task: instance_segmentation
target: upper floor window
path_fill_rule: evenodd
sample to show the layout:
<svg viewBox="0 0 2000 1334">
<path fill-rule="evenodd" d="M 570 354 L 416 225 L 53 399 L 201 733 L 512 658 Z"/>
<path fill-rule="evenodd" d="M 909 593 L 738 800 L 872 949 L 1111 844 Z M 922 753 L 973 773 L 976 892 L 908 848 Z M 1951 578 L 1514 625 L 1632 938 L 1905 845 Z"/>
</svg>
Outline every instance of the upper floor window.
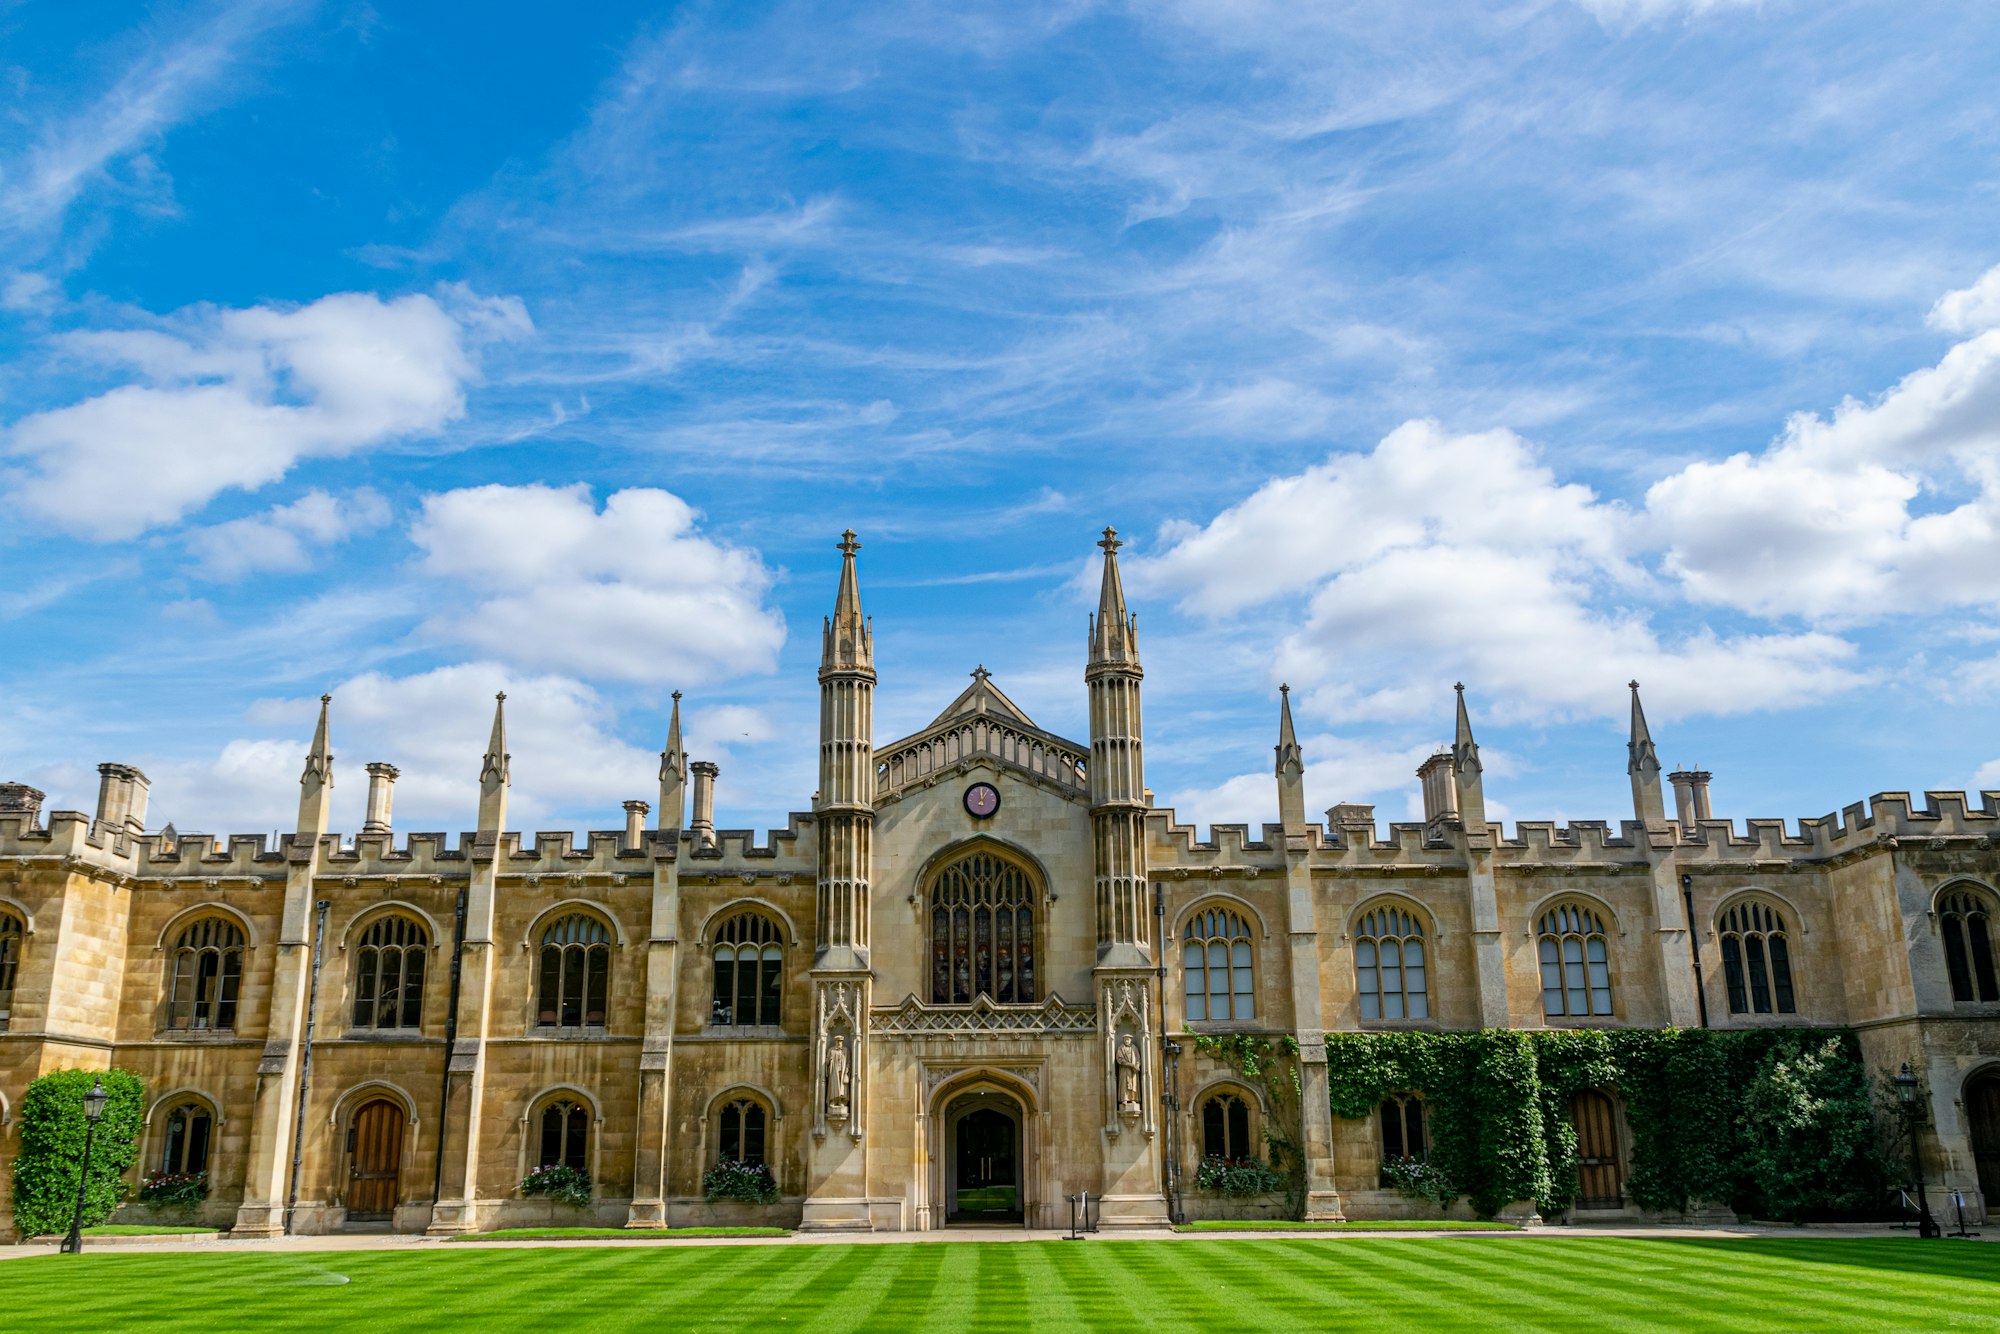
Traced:
<svg viewBox="0 0 2000 1334">
<path fill-rule="evenodd" d="M 168 1173 L 192 1175 L 206 1171 L 209 1163 L 213 1121 L 211 1111 L 203 1102 L 190 1101 L 174 1106 L 165 1119 L 159 1170 Z"/>
<path fill-rule="evenodd" d="M 1610 1016 L 1613 1012 L 1607 941 L 1603 924 L 1595 910 L 1583 904 L 1573 903 L 1552 906 L 1538 921 L 1538 948 L 1546 1017 Z"/>
<path fill-rule="evenodd" d="M 538 1025 L 545 1027 L 575 1027 L 602 1025 L 605 1021 L 609 963 L 609 932 L 602 921 L 590 914 L 572 913 L 555 920 L 542 934 L 538 999 Z"/>
<path fill-rule="evenodd" d="M 1233 1092 L 1219 1092 L 1204 1099 L 1201 1109 L 1203 1157 L 1230 1160 L 1254 1157 L 1251 1142 L 1249 1105 L 1242 1096 Z"/>
<path fill-rule="evenodd" d="M 1795 1001 L 1787 933 L 1782 915 L 1773 907 L 1754 901 L 1733 907 L 1722 917 L 1721 946 L 1730 1013 L 1795 1013 Z"/>
<path fill-rule="evenodd" d="M 421 1025 L 422 996 L 428 935 L 422 924 L 407 916 L 393 915 L 380 918 L 365 931 L 356 955 L 354 1026 L 366 1029 L 416 1029 Z"/>
<path fill-rule="evenodd" d="M 540 1128 L 540 1166 L 565 1166 L 580 1172 L 588 1172 L 588 1136 L 591 1118 L 587 1109 L 573 1100 L 561 1099 L 549 1104 L 543 1109 Z"/>
<path fill-rule="evenodd" d="M 1428 1018 L 1426 960 L 1422 925 L 1414 915 L 1396 906 L 1375 909 L 1364 915 L 1356 926 L 1355 961 L 1361 1018 L 1365 1020 Z"/>
<path fill-rule="evenodd" d="M 1242 917 L 1229 909 L 1213 908 L 1196 913 L 1185 925 L 1183 954 L 1187 1015 L 1189 1022 L 1243 1020 L 1255 1018 L 1252 934 Z"/>
<path fill-rule="evenodd" d="M 244 937 L 240 928 L 228 918 L 207 917 L 190 924 L 180 935 L 174 948 L 167 1024 L 172 1029 L 225 1030 L 234 1029 L 242 980 Z"/>
<path fill-rule="evenodd" d="M 777 1025 L 780 1020 L 782 953 L 779 928 L 769 917 L 757 912 L 742 912 L 728 919 L 717 932 L 714 952 L 713 1025 Z"/>
<path fill-rule="evenodd" d="M 931 889 L 931 1001 L 936 1004 L 965 1004 L 982 994 L 1001 1004 L 1033 1002 L 1036 995 L 1034 914 L 1034 887 L 1026 871 L 992 854 L 976 853 L 952 863 L 939 872 Z"/>
<path fill-rule="evenodd" d="M 16 981 L 24 933 L 23 925 L 20 918 L 9 912 L 0 911 L 0 1031 L 4 1031 L 11 1016 L 12 995 Z"/>
<path fill-rule="evenodd" d="M 724 1104 L 719 1111 L 718 1142 L 719 1160 L 754 1166 L 766 1164 L 766 1111 L 762 1103 L 754 1099 L 740 1098 Z"/>
<path fill-rule="evenodd" d="M 1997 982 L 1991 931 L 1993 907 L 1983 893 L 1959 886 L 1941 896 L 1938 909 L 1954 1001 L 2000 1001 L 2000 981 Z"/>
</svg>

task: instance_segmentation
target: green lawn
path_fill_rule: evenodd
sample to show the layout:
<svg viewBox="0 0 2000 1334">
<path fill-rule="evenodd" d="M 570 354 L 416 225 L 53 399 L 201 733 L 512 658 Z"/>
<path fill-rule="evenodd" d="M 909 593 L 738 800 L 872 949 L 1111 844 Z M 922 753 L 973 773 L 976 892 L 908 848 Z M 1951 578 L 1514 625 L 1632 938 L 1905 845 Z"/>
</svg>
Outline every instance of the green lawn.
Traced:
<svg viewBox="0 0 2000 1334">
<path fill-rule="evenodd" d="M 1520 1231 L 1520 1225 L 1493 1221 L 1435 1220 L 1355 1220 L 1336 1222 L 1324 1221 L 1314 1222 L 1283 1220 L 1194 1220 L 1175 1229 L 1183 1232 L 1292 1231 L 1373 1232 Z"/>
<path fill-rule="evenodd" d="M 857 1330 L 1298 1329 L 1803 1331 L 1825 1329 L 2000 1329 L 2000 1246 L 1939 1240 L 1814 1238 L 1728 1241 L 1464 1236 L 1459 1238 L 1193 1239 L 1162 1241 L 503 1249 L 472 1246 L 361 1252 L 44 1256 L 0 1262 L 0 1310 L 14 1329 L 214 1330 L 220 1328 L 678 1330 Z"/>
<path fill-rule="evenodd" d="M 83 1235 L 86 1239 L 141 1236 L 172 1235 L 213 1235 L 220 1230 L 213 1226 L 183 1225 L 163 1225 L 105 1224 L 84 1228 Z"/>
<path fill-rule="evenodd" d="M 776 1227 L 741 1226 L 691 1227 L 666 1230 L 573 1227 L 517 1228 L 459 1236 L 449 1239 L 455 1242 L 530 1240 L 669 1240 L 685 1238 L 746 1237 L 776 1237 L 788 1235 L 788 1229 Z"/>
</svg>

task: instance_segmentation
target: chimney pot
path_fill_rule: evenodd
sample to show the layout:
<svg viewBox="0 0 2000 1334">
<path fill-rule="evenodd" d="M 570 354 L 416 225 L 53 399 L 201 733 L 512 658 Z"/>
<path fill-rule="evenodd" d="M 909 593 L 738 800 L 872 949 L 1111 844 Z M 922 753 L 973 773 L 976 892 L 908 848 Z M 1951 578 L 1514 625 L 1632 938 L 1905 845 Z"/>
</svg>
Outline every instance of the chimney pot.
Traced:
<svg viewBox="0 0 2000 1334">
<path fill-rule="evenodd" d="M 401 772 L 394 766 L 385 762 L 371 762 L 365 766 L 368 777 L 368 785 L 365 820 L 361 832 L 372 835 L 388 835 L 392 829 L 393 787 Z"/>
<path fill-rule="evenodd" d="M 651 808 L 648 802 L 638 799 L 624 801 L 623 806 L 626 816 L 624 845 L 626 850 L 638 850 L 643 847 L 646 818 Z"/>
<path fill-rule="evenodd" d="M 132 766 L 114 763 L 99 764 L 100 784 L 96 815 L 97 822 L 125 832 L 143 833 L 149 797 L 149 781 L 144 773 Z"/>
<path fill-rule="evenodd" d="M 714 785 L 720 769 L 715 763 L 708 761 L 692 761 L 688 768 L 694 779 L 692 813 L 690 828 L 697 848 L 709 848 L 715 845 L 714 822 Z"/>
</svg>

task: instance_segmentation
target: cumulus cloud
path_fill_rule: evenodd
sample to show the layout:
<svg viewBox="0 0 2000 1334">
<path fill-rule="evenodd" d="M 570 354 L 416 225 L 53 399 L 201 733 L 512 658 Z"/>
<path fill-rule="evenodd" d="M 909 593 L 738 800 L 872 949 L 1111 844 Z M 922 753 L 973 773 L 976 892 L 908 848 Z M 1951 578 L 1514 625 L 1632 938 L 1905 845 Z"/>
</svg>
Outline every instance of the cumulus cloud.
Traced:
<svg viewBox="0 0 2000 1334">
<path fill-rule="evenodd" d="M 2000 326 L 2000 264 L 1986 271 L 1972 286 L 1947 293 L 1937 301 L 1929 315 L 1929 322 L 1933 327 L 1956 333 L 1977 333 Z"/>
<path fill-rule="evenodd" d="M 657 750 L 630 744 L 616 734 L 616 711 L 587 684 L 560 675 L 519 673 L 493 662 L 472 662 L 405 676 L 368 672 L 332 686 L 331 744 L 336 759 L 333 825 L 351 831 L 362 822 L 367 781 L 364 764 L 381 759 L 399 766 L 394 819 L 400 829 L 463 831 L 476 824 L 479 773 L 498 691 L 506 691 L 511 774 L 509 826 L 532 831 L 550 813 L 597 806 L 604 813 L 591 826 L 610 829 L 622 825 L 621 800 L 649 796 L 657 788 Z M 173 818 L 182 830 L 218 833 L 251 829 L 292 829 L 296 817 L 299 778 L 318 706 L 317 696 L 262 701 L 249 712 L 261 735 L 232 740 L 210 759 L 152 762 L 154 824 Z"/>
<path fill-rule="evenodd" d="M 424 573 L 460 584 L 471 593 L 471 602 L 432 619 L 430 631 L 522 665 L 597 678 L 690 685 L 738 672 L 770 670 L 785 637 L 783 617 L 763 602 L 772 577 L 755 552 L 716 541 L 698 531 L 696 511 L 667 490 L 631 489 L 615 492 L 599 511 L 587 484 L 565 487 L 488 485 L 428 497 L 412 530 Z"/>
<path fill-rule="evenodd" d="M 417 294 L 387 301 L 368 293 L 337 293 L 301 307 L 193 308 L 158 329 L 99 331 L 70 335 L 65 348 L 79 358 L 118 369 L 133 379 L 83 401 L 30 415 L 12 425 L 6 450 L 18 463 L 5 477 L 18 502 L 68 529 L 100 540 L 127 538 L 195 511 L 226 488 L 255 489 L 279 479 L 302 458 L 343 456 L 393 440 L 434 434 L 464 413 L 466 386 L 478 379 L 478 349 L 484 343 L 525 333 L 532 327 L 517 298 L 479 298 L 463 288 L 433 296 Z"/>
<path fill-rule="evenodd" d="M 211 579 L 227 581 L 258 573 L 292 572 L 311 568 L 316 552 L 355 535 L 379 529 L 390 520 L 389 504 L 372 489 L 362 488 L 339 498 L 316 488 L 290 504 L 275 506 L 260 514 L 193 530 L 187 537 L 188 548 L 199 559 L 198 572 Z"/>
<path fill-rule="evenodd" d="M 1337 802 L 1395 801 L 1399 806 L 1408 803 L 1400 799 L 1416 792 L 1415 770 L 1438 748 L 1429 742 L 1403 746 L 1323 733 L 1302 738 L 1306 770 L 1308 820 Z M 1164 804 L 1173 807 L 1182 820 L 1248 824 L 1254 831 L 1264 823 L 1279 820 L 1276 780 L 1267 767 L 1264 771 L 1234 776 L 1215 786 L 1176 791 Z M 1388 813 L 1387 818 L 1402 818 L 1400 811 Z"/>
</svg>

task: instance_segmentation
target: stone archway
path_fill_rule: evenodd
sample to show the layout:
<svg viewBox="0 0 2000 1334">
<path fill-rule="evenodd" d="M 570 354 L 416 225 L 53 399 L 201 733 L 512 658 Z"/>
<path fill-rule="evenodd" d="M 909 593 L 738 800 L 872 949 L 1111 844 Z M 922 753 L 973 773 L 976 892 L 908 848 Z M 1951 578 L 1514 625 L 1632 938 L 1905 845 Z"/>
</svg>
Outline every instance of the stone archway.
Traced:
<svg viewBox="0 0 2000 1334">
<path fill-rule="evenodd" d="M 946 1082 L 932 1097 L 925 1126 L 929 1147 L 921 1226 L 928 1228 L 957 1225 L 1047 1226 L 1050 1215 L 1042 1172 L 1041 1144 L 1046 1131 L 1031 1089 L 998 1072 L 974 1070 Z"/>
</svg>

